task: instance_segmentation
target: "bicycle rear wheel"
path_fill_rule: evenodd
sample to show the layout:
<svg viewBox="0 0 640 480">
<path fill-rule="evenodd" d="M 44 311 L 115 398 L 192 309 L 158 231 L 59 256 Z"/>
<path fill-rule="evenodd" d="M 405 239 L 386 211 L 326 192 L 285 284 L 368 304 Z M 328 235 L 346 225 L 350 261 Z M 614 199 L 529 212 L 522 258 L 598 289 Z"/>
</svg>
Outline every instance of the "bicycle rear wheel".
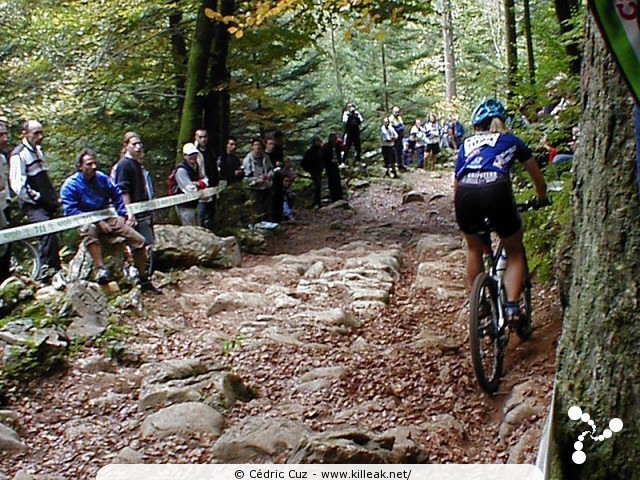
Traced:
<svg viewBox="0 0 640 480">
<path fill-rule="evenodd" d="M 34 280 L 38 279 L 41 272 L 41 264 L 38 250 L 24 239 L 16 242 L 11 243 L 10 271 L 11 275 L 16 275 L 25 277 L 29 277 Z"/>
<path fill-rule="evenodd" d="M 531 336 L 533 332 L 532 319 L 532 315 L 531 280 L 528 268 L 528 263 L 526 263 L 526 268 L 523 288 L 520 299 L 520 307 L 521 313 L 520 320 L 516 327 L 516 332 L 520 339 L 524 341 L 528 340 Z"/>
<path fill-rule="evenodd" d="M 493 278 L 486 273 L 482 273 L 476 277 L 471 291 L 470 306 L 469 338 L 472 361 L 479 384 L 486 393 L 491 394 L 496 392 L 502 375 L 503 357 L 503 347 L 501 342 L 498 321 L 497 287 Z"/>
</svg>

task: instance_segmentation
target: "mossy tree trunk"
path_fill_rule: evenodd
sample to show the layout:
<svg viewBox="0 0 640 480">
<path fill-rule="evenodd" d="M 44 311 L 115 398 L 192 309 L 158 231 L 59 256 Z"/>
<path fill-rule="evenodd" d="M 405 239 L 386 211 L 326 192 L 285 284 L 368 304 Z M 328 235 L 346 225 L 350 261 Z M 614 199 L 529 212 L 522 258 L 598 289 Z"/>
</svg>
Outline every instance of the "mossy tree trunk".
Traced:
<svg viewBox="0 0 640 480">
<path fill-rule="evenodd" d="M 578 13 L 579 7 L 579 0 L 554 0 L 556 15 L 560 25 L 560 30 L 562 34 L 570 34 L 574 28 L 574 24 L 572 22 L 572 17 Z M 582 54 L 578 43 L 576 40 L 572 40 L 565 43 L 565 47 L 567 54 L 572 58 L 569 62 L 569 69 L 571 73 L 576 74 L 580 73 L 580 69 L 582 58 Z"/>
<path fill-rule="evenodd" d="M 569 296 L 559 348 L 556 401 L 555 439 L 559 448 L 552 477 L 557 479 L 610 480 L 639 478 L 640 452 L 640 430 L 637 425 L 640 414 L 640 219 L 640 209 L 636 177 L 634 127 L 630 95 L 591 18 L 587 22 L 582 76 L 583 82 L 582 104 L 584 109 L 581 142 L 576 155 L 572 204 L 574 241 Z M 602 434 L 612 418 L 620 418 L 625 425 L 622 431 L 603 441 L 593 441 L 588 434 L 583 442 L 586 461 L 580 465 L 573 462 L 574 445 L 581 433 L 592 430 L 585 422 L 570 420 L 567 413 L 571 406 L 578 406 L 594 420 L 598 435 Z"/>
<path fill-rule="evenodd" d="M 210 54 L 211 45 L 214 32 L 214 24 L 205 14 L 205 8 L 217 10 L 217 0 L 202 0 L 199 7 L 193 40 L 190 47 L 187 71 L 185 96 L 181 118 L 177 152 L 181 158 L 182 146 L 185 142 L 192 141 L 195 130 L 203 127 L 204 98 Z"/>
</svg>

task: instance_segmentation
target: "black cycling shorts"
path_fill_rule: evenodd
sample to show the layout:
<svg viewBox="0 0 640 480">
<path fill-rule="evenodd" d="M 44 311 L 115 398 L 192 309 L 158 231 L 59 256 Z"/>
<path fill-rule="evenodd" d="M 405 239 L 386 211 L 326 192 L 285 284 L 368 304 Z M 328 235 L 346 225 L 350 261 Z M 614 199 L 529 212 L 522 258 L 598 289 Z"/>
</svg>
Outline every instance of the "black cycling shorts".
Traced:
<svg viewBox="0 0 640 480">
<path fill-rule="evenodd" d="M 471 185 L 459 184 L 455 196 L 455 208 L 456 220 L 461 230 L 466 234 L 474 234 L 486 230 L 485 219 L 489 219 L 491 227 L 501 237 L 508 237 L 519 231 L 522 226 L 520 216 L 517 210 L 511 184 L 508 178 L 490 183 L 478 185 Z"/>
</svg>

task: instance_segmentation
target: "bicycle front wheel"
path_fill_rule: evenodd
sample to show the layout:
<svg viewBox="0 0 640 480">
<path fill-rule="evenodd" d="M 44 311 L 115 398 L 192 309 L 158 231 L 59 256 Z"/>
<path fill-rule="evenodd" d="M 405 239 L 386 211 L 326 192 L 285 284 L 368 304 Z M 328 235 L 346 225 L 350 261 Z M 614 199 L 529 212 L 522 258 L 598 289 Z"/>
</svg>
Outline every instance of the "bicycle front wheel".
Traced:
<svg viewBox="0 0 640 480">
<path fill-rule="evenodd" d="M 16 275 L 25 277 L 29 277 L 35 281 L 39 278 L 41 271 L 41 264 L 38 250 L 28 242 L 24 240 L 22 240 L 11 243 L 10 271 L 11 275 Z"/>
<path fill-rule="evenodd" d="M 472 361 L 476 377 L 483 390 L 490 395 L 496 392 L 502 375 L 503 357 L 503 351 L 498 324 L 497 286 L 493 278 L 486 273 L 482 273 L 476 277 L 471 291 L 470 304 L 469 338 Z"/>
</svg>

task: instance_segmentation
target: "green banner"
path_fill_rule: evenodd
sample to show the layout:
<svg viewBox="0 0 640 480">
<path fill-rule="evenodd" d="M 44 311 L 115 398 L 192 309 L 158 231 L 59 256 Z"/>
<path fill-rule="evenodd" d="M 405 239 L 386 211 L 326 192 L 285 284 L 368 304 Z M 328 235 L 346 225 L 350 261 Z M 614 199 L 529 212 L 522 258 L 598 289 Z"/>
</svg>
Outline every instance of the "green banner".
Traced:
<svg viewBox="0 0 640 480">
<path fill-rule="evenodd" d="M 589 0 L 589 7 L 610 50 L 619 65 L 624 76 L 635 98 L 637 104 L 640 104 L 640 25 L 639 21 L 640 11 L 640 0 Z"/>
</svg>

